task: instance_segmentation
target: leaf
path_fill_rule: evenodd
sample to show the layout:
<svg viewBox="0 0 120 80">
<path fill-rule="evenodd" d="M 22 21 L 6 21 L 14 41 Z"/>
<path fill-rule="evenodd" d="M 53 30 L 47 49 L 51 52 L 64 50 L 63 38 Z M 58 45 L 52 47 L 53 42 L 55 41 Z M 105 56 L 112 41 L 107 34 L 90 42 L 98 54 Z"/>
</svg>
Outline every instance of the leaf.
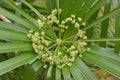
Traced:
<svg viewBox="0 0 120 80">
<path fill-rule="evenodd" d="M 70 14 L 78 15 L 81 11 L 83 3 L 84 5 L 85 0 L 74 0 L 74 4 L 70 7 L 72 7 L 71 10 L 73 11 L 69 11 L 72 13 Z M 74 7 L 73 8 L 73 6 L 74 6 Z"/>
<path fill-rule="evenodd" d="M 43 63 L 39 60 L 37 61 L 35 61 L 32 66 L 35 72 L 36 71 L 37 72 L 43 65 Z"/>
<path fill-rule="evenodd" d="M 2 14 L 7 17 L 11 19 L 12 20 L 13 20 L 18 23 L 24 26 L 25 28 L 35 30 L 33 31 L 37 31 L 37 28 L 33 25 L 27 22 L 23 19 L 17 16 L 16 16 L 12 13 L 8 11 L 1 7 L 0 8 L 0 14 Z"/>
<path fill-rule="evenodd" d="M 0 44 L 0 53 L 6 53 L 10 52 L 23 51 L 33 51 L 33 49 L 31 43 L 27 43 L 23 42 L 22 43 L 18 42 L 20 43 L 4 43 Z"/>
<path fill-rule="evenodd" d="M 3 1 L 12 7 L 12 8 L 23 16 L 28 20 L 32 22 L 33 23 L 37 22 L 36 21 L 34 18 L 29 15 L 24 11 L 15 5 L 14 1 L 10 0 L 9 1 L 7 0 L 3 0 Z"/>
<path fill-rule="evenodd" d="M 100 10 L 97 11 L 89 18 L 88 23 L 89 24 L 95 21 L 96 21 L 99 11 Z M 87 38 L 90 39 L 94 36 L 93 35 L 94 28 L 93 27 L 91 28 L 86 31 Z"/>
<path fill-rule="evenodd" d="M 111 16 L 119 12 L 120 12 L 120 7 L 117 8 L 113 10 L 109 13 L 108 14 L 103 16 L 104 17 L 101 17 L 95 21 L 83 28 L 83 30 L 87 30 L 97 24 L 101 22 Z"/>
<path fill-rule="evenodd" d="M 98 0 L 98 2 L 95 2 L 97 3 L 93 5 L 92 8 L 89 9 L 88 13 L 84 14 L 86 16 L 81 17 L 83 18 L 83 21 L 87 21 L 98 9 L 100 9 L 101 6 L 106 3 L 106 0 Z"/>
<path fill-rule="evenodd" d="M 72 65 L 69 69 L 72 76 L 73 76 L 74 80 L 84 80 L 84 79 L 78 67 L 74 64 L 72 64 Z"/>
<path fill-rule="evenodd" d="M 39 14 L 41 13 L 37 10 L 25 0 L 21 0 L 21 2 L 22 2 L 34 12 L 40 19 L 43 19 L 42 14 Z"/>
<path fill-rule="evenodd" d="M 107 38 L 108 30 L 109 22 L 109 18 L 105 20 L 102 22 L 101 34 L 101 38 Z M 109 13 L 110 12 L 111 2 L 112 1 L 108 0 L 104 7 L 104 11 L 103 15 L 105 15 Z M 106 47 L 106 42 L 100 42 L 100 46 L 102 47 Z"/>
<path fill-rule="evenodd" d="M 105 39 L 89 39 L 84 41 L 89 42 L 96 42 L 109 41 L 120 41 L 120 38 L 113 38 L 109 39 L 111 38 L 107 38 Z"/>
<path fill-rule="evenodd" d="M 29 41 L 30 43 L 30 40 L 27 36 L 27 34 L 22 33 L 10 30 L 4 29 L 0 29 L 0 37 L 3 37 L 4 38 L 13 40 L 18 41 Z"/>
<path fill-rule="evenodd" d="M 35 80 L 35 73 L 31 65 L 27 65 L 29 66 L 26 66 L 24 70 L 24 74 L 23 79 L 26 80 Z"/>
<path fill-rule="evenodd" d="M 68 69 L 68 67 L 65 67 L 62 69 L 64 80 L 72 80 L 70 72 Z"/>
<path fill-rule="evenodd" d="M 120 17 L 119 19 L 120 16 L 118 12 L 118 14 L 113 16 L 115 16 L 115 37 L 116 37 L 120 38 Z M 119 54 L 120 48 L 120 40 L 118 43 L 117 41 L 113 44 L 115 44 L 115 52 Z M 119 7 L 119 1 L 118 0 L 114 0 L 113 3 L 113 7 L 115 8 Z"/>
<path fill-rule="evenodd" d="M 46 5 L 48 13 L 49 15 L 53 9 L 57 8 L 56 4 L 56 0 L 44 0 L 46 1 Z"/>
<path fill-rule="evenodd" d="M 52 75 L 53 65 L 50 65 L 47 73 L 46 78 L 45 80 L 51 80 L 52 76 L 51 78 Z"/>
<path fill-rule="evenodd" d="M 95 0 L 87 0 L 89 1 L 85 1 L 84 5 L 82 6 L 80 11 L 79 12 L 77 16 L 80 16 L 82 19 L 84 16 L 93 4 Z"/>
<path fill-rule="evenodd" d="M 4 74 L 12 70 L 25 64 L 26 64 L 36 56 L 34 55 L 36 54 L 32 53 L 28 52 L 30 53 L 25 53 L 15 57 L 2 62 L 0 62 L 0 75 Z"/>
<path fill-rule="evenodd" d="M 86 80 L 98 80 L 94 74 L 92 72 L 87 66 L 88 65 L 84 65 L 86 64 L 79 58 L 77 58 L 76 63 L 76 64 L 84 77 Z"/>
<path fill-rule="evenodd" d="M 114 63 L 113 63 L 109 60 L 104 57 L 101 56 L 90 52 L 85 52 L 87 53 L 84 53 L 83 59 L 86 61 L 91 63 L 103 69 L 113 75 L 117 77 L 118 78 L 120 78 L 120 66 Z M 112 59 L 111 58 L 111 60 L 112 60 Z"/>
<path fill-rule="evenodd" d="M 57 68 L 56 69 L 55 76 L 55 80 L 61 80 L 61 70 Z"/>
<path fill-rule="evenodd" d="M 90 53 L 91 52 L 101 56 L 110 58 L 111 60 L 115 60 L 119 62 L 120 62 L 120 56 L 116 55 L 114 52 L 108 49 L 105 49 L 100 47 L 94 46 L 89 47 L 91 48 L 91 49 Z"/>
<path fill-rule="evenodd" d="M 29 33 L 28 32 L 28 30 L 19 25 L 9 23 L 1 21 L 0 22 L 0 28 L 6 29 L 13 30 L 17 32 Z"/>
</svg>

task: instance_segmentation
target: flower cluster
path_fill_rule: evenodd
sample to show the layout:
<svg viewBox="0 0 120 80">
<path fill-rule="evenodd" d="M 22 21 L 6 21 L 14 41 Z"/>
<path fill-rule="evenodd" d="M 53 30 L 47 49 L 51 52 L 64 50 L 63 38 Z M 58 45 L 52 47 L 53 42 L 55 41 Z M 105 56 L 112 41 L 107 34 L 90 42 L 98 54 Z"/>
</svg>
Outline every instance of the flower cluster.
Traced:
<svg viewBox="0 0 120 80">
<path fill-rule="evenodd" d="M 35 32 L 31 30 L 29 32 L 27 35 L 32 41 L 32 45 L 34 49 L 34 50 L 38 55 L 40 60 L 43 61 L 44 65 L 44 68 L 47 68 L 48 65 L 57 65 L 55 66 L 61 69 L 65 66 L 71 66 L 72 64 L 75 60 L 78 55 L 81 57 L 82 57 L 84 52 L 89 50 L 91 49 L 87 48 L 87 43 L 85 41 L 87 38 L 86 34 L 85 36 L 85 31 L 81 30 L 81 27 L 80 27 L 83 23 L 82 24 L 82 20 L 79 16 L 78 18 L 74 15 L 72 15 L 63 20 L 62 21 L 60 17 L 62 13 L 62 10 L 60 9 L 58 10 L 56 9 L 52 11 L 51 15 L 50 15 L 46 17 L 43 16 L 43 19 L 38 21 L 39 32 Z M 72 34 L 68 32 L 72 29 L 76 32 L 73 32 L 74 35 L 70 35 L 66 37 L 63 37 L 69 34 L 70 34 Z M 67 32 L 68 34 L 66 34 Z M 85 23 L 84 24 L 85 26 Z"/>
</svg>

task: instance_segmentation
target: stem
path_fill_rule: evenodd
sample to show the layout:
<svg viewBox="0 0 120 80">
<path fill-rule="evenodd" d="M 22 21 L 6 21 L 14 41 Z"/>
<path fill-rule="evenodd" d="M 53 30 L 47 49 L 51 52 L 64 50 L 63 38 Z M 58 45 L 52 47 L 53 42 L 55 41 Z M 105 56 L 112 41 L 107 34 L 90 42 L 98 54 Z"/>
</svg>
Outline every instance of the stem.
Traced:
<svg viewBox="0 0 120 80">
<path fill-rule="evenodd" d="M 120 38 L 117 39 L 115 38 L 111 39 L 94 39 L 84 40 L 87 42 L 95 42 L 108 41 L 120 41 Z"/>
</svg>

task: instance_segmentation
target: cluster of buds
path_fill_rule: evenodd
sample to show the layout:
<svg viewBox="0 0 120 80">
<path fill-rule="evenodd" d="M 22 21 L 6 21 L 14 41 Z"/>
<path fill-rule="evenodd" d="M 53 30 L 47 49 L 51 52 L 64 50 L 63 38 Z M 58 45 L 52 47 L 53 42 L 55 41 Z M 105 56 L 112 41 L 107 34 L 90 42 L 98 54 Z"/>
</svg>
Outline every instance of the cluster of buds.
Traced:
<svg viewBox="0 0 120 80">
<path fill-rule="evenodd" d="M 33 47 L 35 52 L 39 55 L 39 59 L 44 62 L 44 68 L 48 68 L 46 67 L 50 65 L 55 65 L 59 68 L 61 69 L 66 66 L 72 66 L 72 64 L 75 60 L 78 55 L 81 57 L 82 57 L 84 52 L 90 50 L 87 46 L 87 43 L 85 41 L 87 38 L 86 34 L 85 36 L 85 31 L 81 30 L 82 20 L 79 16 L 78 18 L 74 15 L 72 15 L 61 21 L 60 18 L 61 13 L 62 15 L 62 10 L 60 9 L 58 10 L 56 9 L 52 11 L 51 15 L 50 15 L 46 17 L 43 16 L 43 19 L 38 21 L 39 32 L 35 32 L 31 30 L 29 32 L 27 35 L 30 39 L 31 37 L 32 45 Z M 76 33 L 75 31 L 74 37 L 72 34 L 72 37 L 68 36 L 71 38 L 65 37 L 68 39 L 63 39 L 61 38 L 62 34 L 66 33 L 72 26 L 73 28 L 71 29 L 75 29 Z M 53 36 L 50 35 L 56 35 L 54 39 Z"/>
</svg>

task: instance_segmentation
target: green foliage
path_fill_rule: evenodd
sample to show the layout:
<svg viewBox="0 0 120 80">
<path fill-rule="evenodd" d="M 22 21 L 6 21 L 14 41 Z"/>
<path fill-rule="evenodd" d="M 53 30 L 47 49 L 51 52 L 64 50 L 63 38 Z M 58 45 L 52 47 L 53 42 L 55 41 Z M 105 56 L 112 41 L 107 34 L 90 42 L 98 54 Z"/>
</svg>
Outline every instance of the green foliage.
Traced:
<svg viewBox="0 0 120 80">
<path fill-rule="evenodd" d="M 23 65 L 24 65 L 25 69 L 20 71 L 22 78 L 22 80 L 44 80 L 42 79 L 49 80 L 98 80 L 91 69 L 91 65 L 90 67 L 89 64 L 92 64 L 106 71 L 112 75 L 120 79 L 120 56 L 116 54 L 115 54 L 113 50 L 115 50 L 115 52 L 119 53 L 120 46 L 118 41 L 120 41 L 119 30 L 120 24 L 119 26 L 120 17 L 119 19 L 120 6 L 118 5 L 111 9 L 110 7 L 111 7 L 112 2 L 117 3 L 117 0 L 116 1 L 116 2 L 109 0 L 46 0 L 46 7 L 45 11 L 49 14 L 51 14 L 52 9 L 58 9 L 56 10 L 62 9 L 62 14 L 60 15 L 55 15 L 58 17 L 59 21 L 61 21 L 72 15 L 74 15 L 78 18 L 82 18 L 82 20 L 80 23 L 80 29 L 86 31 L 87 31 L 87 33 L 88 39 L 84 40 L 86 42 L 92 43 L 88 46 L 90 50 L 83 53 L 82 57 L 77 56 L 75 60 L 71 66 L 66 66 L 60 69 L 56 65 L 48 64 L 46 68 L 45 62 L 37 58 L 41 58 L 40 56 L 44 54 L 44 50 L 41 55 L 39 55 L 35 52 L 32 43 L 31 39 L 28 38 L 27 35 L 29 32 L 29 30 L 34 30 L 32 31 L 41 33 L 41 31 L 45 31 L 47 32 L 47 36 L 43 36 L 46 38 L 50 38 L 54 43 L 58 45 L 58 43 L 59 42 L 61 42 L 59 38 L 61 37 L 64 39 L 68 39 L 72 37 L 77 33 L 75 28 L 72 27 L 74 26 L 69 25 L 70 29 L 63 34 L 62 33 L 59 37 L 60 32 L 58 31 L 54 32 L 51 28 L 52 28 L 44 19 L 43 15 L 48 16 L 48 15 L 42 14 L 35 8 L 29 3 L 25 0 L 20 0 L 23 4 L 27 6 L 37 17 L 38 18 L 34 18 L 34 16 L 28 14 L 27 12 L 15 5 L 13 0 L 3 0 L 3 3 L 4 2 L 8 5 L 14 10 L 21 15 L 21 17 L 16 15 L 12 12 L 9 11 L 2 7 L 0 7 L 0 14 L 2 14 L 6 17 L 12 21 L 12 23 L 8 23 L 6 22 L 0 21 L 0 40 L 3 40 L 4 42 L 0 44 L 0 59 L 2 54 L 2 56 L 4 56 L 9 53 L 10 54 L 15 54 L 15 56 L 13 57 L 8 56 L 9 60 L 4 59 L 5 60 L 0 62 L 0 76 L 4 76 L 3 74 L 7 73 Z M 115 17 L 115 35 L 113 39 L 108 38 L 107 33 L 108 35 L 109 23 L 109 19 L 110 21 L 112 15 L 116 16 Z M 100 39 L 94 39 L 94 29 L 96 29 L 96 24 L 103 24 L 99 27 L 101 27 L 101 32 Z M 39 19 L 45 23 L 45 27 L 47 25 L 48 29 L 44 28 L 39 29 L 38 20 Z M 108 42 L 113 41 L 115 42 L 115 48 L 113 45 L 112 50 L 106 42 L 110 41 Z M 101 7 L 104 8 L 104 12 L 101 12 L 102 16 L 98 16 L 101 11 Z M 55 51 L 62 51 L 62 48 L 53 47 L 56 48 Z M 95 42 L 100 42 L 100 45 L 95 44 Z M 66 42 L 65 45 L 70 46 L 69 43 Z M 74 40 L 70 40 L 73 42 L 74 44 Z M 56 41 L 59 39 L 59 40 L 57 43 Z M 5 79 L 1 78 L 0 79 L 4 80 Z M 17 52 L 17 55 L 14 53 Z M 16 76 L 17 74 L 13 75 Z M 108 46 L 108 48 L 105 47 Z M 50 45 L 53 46 L 55 45 Z"/>
</svg>

